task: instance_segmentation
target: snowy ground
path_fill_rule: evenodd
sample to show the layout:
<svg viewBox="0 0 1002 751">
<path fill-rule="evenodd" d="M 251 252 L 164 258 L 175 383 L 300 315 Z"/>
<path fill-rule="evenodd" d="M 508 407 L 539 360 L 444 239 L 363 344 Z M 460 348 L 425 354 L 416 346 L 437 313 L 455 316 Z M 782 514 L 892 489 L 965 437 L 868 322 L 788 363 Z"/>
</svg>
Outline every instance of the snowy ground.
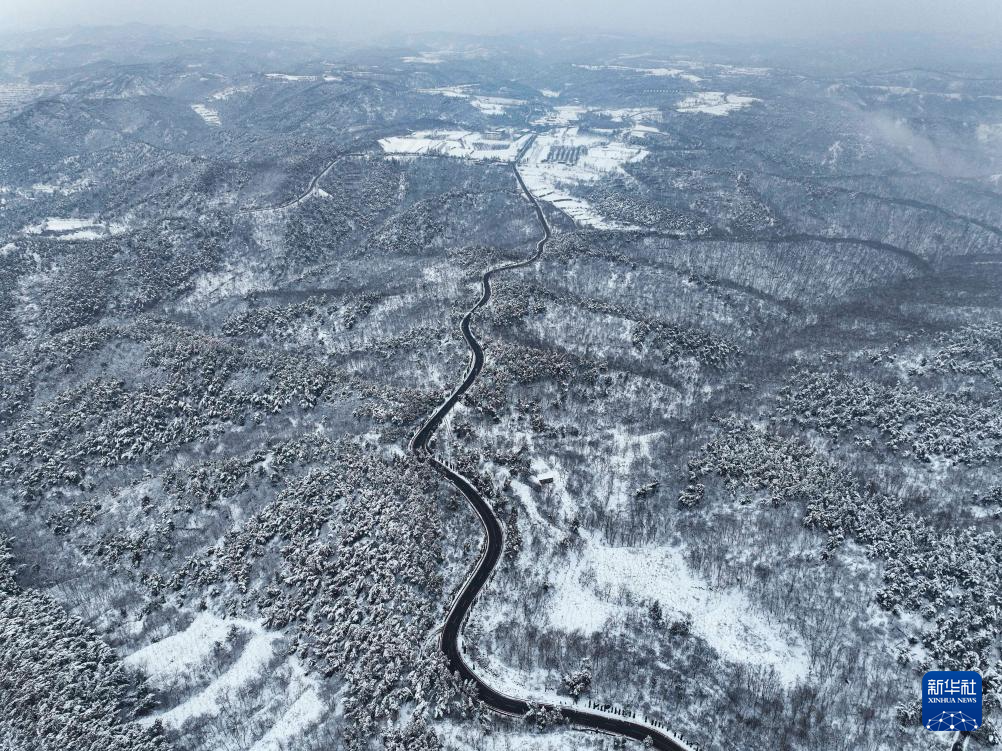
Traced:
<svg viewBox="0 0 1002 751">
<path fill-rule="evenodd" d="M 3 194 L 12 194 L 27 200 L 35 200 L 40 197 L 58 195 L 66 196 L 72 195 L 92 186 L 91 179 L 84 177 L 73 179 L 65 175 L 60 175 L 55 182 L 40 182 L 34 183 L 28 187 L 15 187 L 0 185 L 0 201 L 6 200 L 2 198 Z"/>
<path fill-rule="evenodd" d="M 691 616 L 693 632 L 703 638 L 727 660 L 774 668 L 779 678 L 788 686 L 807 678 L 810 660 L 798 637 L 781 624 L 774 622 L 738 589 L 716 589 L 688 567 L 680 547 L 612 547 L 601 542 L 597 537 L 584 535 L 586 543 L 581 552 L 560 569 L 552 571 L 548 581 L 553 587 L 548 613 L 550 624 L 557 630 L 587 634 L 599 633 L 639 601 L 657 600 L 669 621 Z M 533 528 L 533 534 L 551 538 L 556 530 L 540 511 L 541 493 L 557 495 L 545 506 L 560 508 L 564 515 L 573 510 L 575 502 L 564 486 L 562 471 L 553 472 L 554 462 L 535 457 L 530 464 L 534 475 L 554 473 L 553 484 L 542 492 L 514 479 L 510 486 L 525 512 L 524 523 Z M 612 460 L 623 456 L 622 462 L 632 464 L 631 457 L 649 454 L 652 436 L 641 436 L 634 440 L 620 439 Z"/>
<path fill-rule="evenodd" d="M 741 109 L 761 100 L 753 97 L 742 96 L 720 92 L 700 92 L 684 98 L 676 104 L 676 111 L 684 113 L 701 113 L 719 116 L 726 115 L 733 111 Z"/>
<path fill-rule="evenodd" d="M 95 219 L 49 217 L 38 223 L 24 227 L 21 232 L 30 235 L 43 235 L 52 239 L 71 241 L 76 240 L 91 240 L 116 235 L 126 231 L 127 225 L 120 223 L 108 223 Z"/>
<path fill-rule="evenodd" d="M 223 89 L 212 94 L 210 98 L 217 101 L 226 100 L 239 93 L 246 93 L 252 91 L 253 87 L 246 85 L 242 86 L 230 86 Z"/>
<path fill-rule="evenodd" d="M 502 97 L 484 96 L 479 96 L 471 98 L 470 102 L 475 108 L 488 115 L 498 116 L 506 114 L 509 108 L 521 106 L 527 103 L 523 100 Z"/>
<path fill-rule="evenodd" d="M 505 97 L 478 95 L 471 93 L 472 85 L 454 85 L 433 88 L 419 89 L 418 92 L 429 95 L 435 95 L 468 100 L 471 105 L 484 114 L 492 116 L 504 116 L 510 108 L 522 106 L 528 103 L 524 100 Z"/>
<path fill-rule="evenodd" d="M 203 304 L 208 300 L 230 296 L 243 295 L 269 288 L 269 278 L 260 268 L 253 268 L 249 265 L 226 262 L 221 270 L 210 272 L 204 272 L 195 277 L 192 290 L 184 302 L 186 305 Z"/>
<path fill-rule="evenodd" d="M 527 187 L 538 199 L 552 204 L 581 226 L 602 229 L 636 229 L 630 225 L 605 218 L 587 201 L 573 192 L 574 186 L 596 182 L 614 174 L 624 175 L 622 165 L 645 158 L 647 149 L 625 142 L 626 137 L 643 138 L 658 131 L 651 123 L 661 122 L 661 112 L 657 107 L 604 109 L 573 104 L 555 107 L 542 117 L 533 120 L 533 124 L 554 127 L 550 132 L 538 135 L 518 164 Z M 407 135 L 383 138 L 379 142 L 384 151 L 391 154 L 435 155 L 508 162 L 514 161 L 531 135 L 506 129 L 487 133 L 446 129 L 414 132 Z M 525 104 L 523 100 L 474 95 L 470 84 L 457 84 L 417 90 L 424 94 L 465 99 L 486 115 L 505 115 L 508 108 Z M 629 124 L 621 131 L 586 131 L 572 124 L 589 111 L 609 117 L 614 122 Z M 563 159 L 556 154 L 562 149 L 578 150 L 574 159 Z"/>
<path fill-rule="evenodd" d="M 611 547 L 591 539 L 572 565 L 554 574 L 555 593 L 550 612 L 551 623 L 561 630 L 594 633 L 602 629 L 610 618 L 623 610 L 620 600 L 658 600 L 668 619 L 678 619 L 687 615 L 691 616 L 693 632 L 704 639 L 727 660 L 771 667 L 785 684 L 791 686 L 808 676 L 809 657 L 794 635 L 784 634 L 781 626 L 768 620 L 743 593 L 737 590 L 716 590 L 692 571 L 685 562 L 681 549 L 672 547 L 651 547 L 633 548 Z"/>
<path fill-rule="evenodd" d="M 660 109 L 656 107 L 650 107 L 640 108 L 634 107 L 632 108 L 622 108 L 595 110 L 598 112 L 609 117 L 616 122 L 630 121 L 635 123 L 646 122 L 660 122 L 662 118 Z"/>
<path fill-rule="evenodd" d="M 189 723 L 203 723 L 239 707 L 242 693 L 270 678 L 281 677 L 285 696 L 279 697 L 280 710 L 272 726 L 250 746 L 251 751 L 280 751 L 319 722 L 328 711 L 328 706 L 320 697 L 320 688 L 315 679 L 308 677 L 296 658 L 286 656 L 276 649 L 276 643 L 282 638 L 280 633 L 266 630 L 257 622 L 233 618 L 225 618 L 203 611 L 184 630 L 148 645 L 127 656 L 124 662 L 143 671 L 152 687 L 164 690 L 172 690 L 184 697 L 179 703 L 140 720 L 144 725 L 159 720 L 169 727 L 180 728 Z M 217 650 L 238 639 L 244 641 L 235 659 L 221 670 L 214 671 Z M 187 686 L 198 686 L 197 679 L 208 672 L 218 672 L 212 681 L 191 693 L 184 693 Z"/>
<path fill-rule="evenodd" d="M 463 130 L 436 130 L 415 132 L 408 135 L 383 138 L 379 142 L 384 151 L 391 154 L 435 155 L 482 160 L 513 162 L 517 157 L 520 150 L 530 136 L 526 134 L 516 134 L 506 130 L 487 133 L 483 133 Z"/>
<path fill-rule="evenodd" d="M 488 685 L 504 694 L 555 705 L 574 706 L 575 702 L 569 696 L 559 694 L 557 690 L 561 679 L 542 670 L 525 671 L 516 669 L 504 664 L 493 656 L 487 655 L 481 657 L 476 666 L 478 674 Z M 590 708 L 584 700 L 579 700 L 578 706 L 609 717 L 622 717 L 624 706 L 612 705 L 616 711 L 609 711 L 597 708 L 598 703 Z M 645 725 L 654 729 L 651 719 L 640 710 L 634 709 L 636 716 L 630 718 L 638 724 Z M 584 737 L 571 735 L 568 740 L 580 740 Z M 663 722 L 665 718 L 657 717 L 653 718 Z M 685 744 L 678 736 L 674 736 L 681 743 Z M 580 748 L 576 744 L 571 748 Z"/>
<path fill-rule="evenodd" d="M 573 105 L 563 105 L 555 107 L 546 114 L 532 121 L 532 124 L 546 126 L 557 126 L 568 125 L 579 120 L 581 116 L 589 111 L 589 108 L 581 105 L 571 104 Z"/>
<path fill-rule="evenodd" d="M 676 68 L 666 68 L 662 67 L 654 68 L 642 68 L 619 65 L 575 65 L 574 67 L 592 71 L 609 70 L 636 73 L 648 76 L 661 77 L 670 77 L 688 81 L 692 83 L 699 83 L 703 79 L 684 70 Z"/>
<path fill-rule="evenodd" d="M 417 56 L 406 56 L 401 58 L 401 61 L 408 64 L 422 64 L 437 65 L 445 62 L 444 58 L 434 53 L 424 52 Z"/>
<path fill-rule="evenodd" d="M 266 73 L 265 77 L 272 80 L 278 80 L 292 82 L 310 82 L 319 80 L 319 76 L 313 75 L 296 75 L 280 73 Z"/>
<path fill-rule="evenodd" d="M 453 98 L 459 98 L 466 99 L 471 96 L 470 90 L 473 88 L 473 84 L 462 84 L 430 88 L 418 89 L 418 93 L 429 95 L 435 95 Z"/>
<path fill-rule="evenodd" d="M 604 218 L 587 201 L 571 192 L 572 186 L 598 181 L 612 173 L 622 173 L 622 165 L 643 159 L 647 153 L 645 149 L 618 140 L 614 135 L 582 132 L 578 127 L 566 127 L 538 137 L 518 165 L 528 189 L 538 198 L 552 204 L 569 216 L 579 225 L 601 229 L 630 229 L 630 226 Z M 585 149 L 573 165 L 551 160 L 551 151 L 561 147 Z"/>
<path fill-rule="evenodd" d="M 563 729 L 555 731 L 535 732 L 529 730 L 498 732 L 481 728 L 477 723 L 448 721 L 440 721 L 435 724 L 435 729 L 447 749 L 487 751 L 583 751 L 607 751 L 616 748 L 617 739 L 611 736 L 597 733 Z"/>
<path fill-rule="evenodd" d="M 214 126 L 221 126 L 221 120 L 218 111 L 199 103 L 195 103 L 191 105 L 191 109 L 197 113 L 207 124 Z"/>
</svg>

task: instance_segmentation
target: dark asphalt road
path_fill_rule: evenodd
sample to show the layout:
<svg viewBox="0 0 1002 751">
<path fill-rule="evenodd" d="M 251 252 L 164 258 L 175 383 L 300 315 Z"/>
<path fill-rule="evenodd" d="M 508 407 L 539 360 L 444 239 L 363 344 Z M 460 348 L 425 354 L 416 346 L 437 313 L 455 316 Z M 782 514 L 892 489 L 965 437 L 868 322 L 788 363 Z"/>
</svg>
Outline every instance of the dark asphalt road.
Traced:
<svg viewBox="0 0 1002 751">
<path fill-rule="evenodd" d="M 425 423 L 411 440 L 410 448 L 413 453 L 426 459 L 460 491 L 474 508 L 484 527 L 485 539 L 481 557 L 453 603 L 440 635 L 440 644 L 453 672 L 476 685 L 479 699 L 493 710 L 511 715 L 524 716 L 532 708 L 526 700 L 508 696 L 492 688 L 479 678 L 465 661 L 459 646 L 459 637 L 468 613 L 499 562 L 504 548 L 503 528 L 491 507 L 468 480 L 434 457 L 429 448 L 429 443 L 440 424 L 479 376 L 484 364 L 484 350 L 472 331 L 472 317 L 491 300 L 490 280 L 497 273 L 529 265 L 541 256 L 551 235 L 551 230 L 541 206 L 531 194 L 518 171 L 516 161 L 515 176 L 522 190 L 533 206 L 544 233 L 537 243 L 535 253 L 525 260 L 506 264 L 490 269 L 483 274 L 481 297 L 462 319 L 461 330 L 471 352 L 471 361 L 463 381 Z M 625 718 L 568 706 L 537 704 L 535 705 L 558 710 L 572 726 L 614 734 L 639 741 L 650 738 L 654 748 L 670 751 L 689 751 L 689 746 L 654 728 Z"/>
</svg>

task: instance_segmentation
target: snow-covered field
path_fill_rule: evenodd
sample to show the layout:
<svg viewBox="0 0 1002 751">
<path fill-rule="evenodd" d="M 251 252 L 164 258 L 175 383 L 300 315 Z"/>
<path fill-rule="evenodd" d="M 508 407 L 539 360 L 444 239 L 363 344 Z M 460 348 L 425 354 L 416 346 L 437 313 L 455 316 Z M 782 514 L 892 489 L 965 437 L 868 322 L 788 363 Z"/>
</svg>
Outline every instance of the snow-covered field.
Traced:
<svg viewBox="0 0 1002 751">
<path fill-rule="evenodd" d="M 604 115 L 617 122 L 661 122 L 662 116 L 660 109 L 656 107 L 634 107 L 630 108 L 619 108 L 595 110 L 597 113 Z"/>
<path fill-rule="evenodd" d="M 21 198 L 33 200 L 43 196 L 61 195 L 66 196 L 77 193 L 91 186 L 93 182 L 85 176 L 74 179 L 64 175 L 60 175 L 55 182 L 37 182 L 27 187 L 14 188 L 10 186 L 0 185 L 0 195 L 7 194 L 14 194 Z"/>
<path fill-rule="evenodd" d="M 379 142 L 384 151 L 391 154 L 435 155 L 472 159 L 511 162 L 516 159 L 520 150 L 530 136 L 526 134 L 517 134 L 507 131 L 484 133 L 462 130 L 415 131 L 409 135 L 383 138 Z"/>
<path fill-rule="evenodd" d="M 140 667 L 154 686 L 167 686 L 182 682 L 193 669 L 204 667 L 212 655 L 215 644 L 222 643 L 231 628 L 250 636 L 235 662 L 202 690 L 178 705 L 164 712 L 145 719 L 148 724 L 158 719 L 172 726 L 181 727 L 191 718 L 219 715 L 224 698 L 262 674 L 275 657 L 273 642 L 280 638 L 280 634 L 266 631 L 257 624 L 248 621 L 224 620 L 209 614 L 202 614 L 186 630 L 149 645 L 124 659 L 126 663 Z"/>
<path fill-rule="evenodd" d="M 676 111 L 684 113 L 701 113 L 719 116 L 726 115 L 733 111 L 741 109 L 761 100 L 753 97 L 736 95 L 710 91 L 712 92 L 700 92 L 686 97 L 676 104 Z"/>
<path fill-rule="evenodd" d="M 470 103 L 475 108 L 488 115 L 498 116 L 506 114 L 509 108 L 522 106 L 527 103 L 523 100 L 502 97 L 484 96 L 471 97 Z"/>
<path fill-rule="evenodd" d="M 327 703 L 321 698 L 321 689 L 316 680 L 307 674 L 297 658 L 290 658 L 288 663 L 290 670 L 290 678 L 286 693 L 287 698 L 292 699 L 272 727 L 251 747 L 250 751 L 284 751 L 299 738 L 305 736 L 308 731 L 322 720 L 330 710 Z"/>
<path fill-rule="evenodd" d="M 583 551 L 572 564 L 554 574 L 555 593 L 550 615 L 552 624 L 561 630 L 594 633 L 602 629 L 608 620 L 624 609 L 617 601 L 626 592 L 635 600 L 658 600 L 668 618 L 691 616 L 693 632 L 703 638 L 726 659 L 773 668 L 784 683 L 792 685 L 808 676 L 809 656 L 793 635 L 786 633 L 780 624 L 769 621 L 746 595 L 737 590 L 716 590 L 688 567 L 680 549 L 672 547 L 648 547 L 634 548 L 612 547 L 590 539 Z"/>
<path fill-rule="evenodd" d="M 630 136 L 638 138 L 645 138 L 648 134 L 661 132 L 650 123 L 660 123 L 663 119 L 661 109 L 653 107 L 646 108 L 626 108 L 595 110 L 598 114 L 608 117 L 613 121 L 619 123 L 631 123 L 632 125 L 629 131 Z"/>
<path fill-rule="evenodd" d="M 569 191 L 574 185 L 595 182 L 612 173 L 622 172 L 622 165 L 643 159 L 647 153 L 645 149 L 618 141 L 614 135 L 582 132 L 578 127 L 566 127 L 550 133 L 538 136 L 519 164 L 519 169 L 528 188 L 537 198 L 552 204 L 581 225 L 601 229 L 629 229 L 627 225 L 604 218 L 585 200 Z M 551 150 L 561 148 L 584 149 L 573 164 L 550 160 Z"/>
<path fill-rule="evenodd" d="M 248 628 L 248 622 L 227 620 L 206 612 L 199 614 L 185 630 L 150 644 L 127 656 L 124 661 L 128 665 L 139 667 L 143 671 L 151 685 L 158 688 L 165 688 L 176 684 L 210 657 L 215 643 L 224 641 L 231 628 Z"/>
<path fill-rule="evenodd" d="M 713 68 L 717 69 L 720 74 L 734 76 L 761 76 L 768 75 L 772 69 L 764 67 L 737 66 L 725 64 L 713 64 Z"/>
<path fill-rule="evenodd" d="M 585 544 L 580 552 L 547 576 L 553 592 L 547 617 L 554 629 L 588 635 L 598 633 L 623 616 L 639 601 L 657 600 L 669 621 L 691 616 L 693 632 L 707 641 L 724 659 L 772 668 L 787 686 L 808 677 L 809 657 L 797 635 L 765 614 L 740 589 L 716 589 L 687 565 L 681 548 L 669 546 L 615 547 L 602 543 L 596 536 L 584 535 Z M 510 486 L 526 513 L 525 520 L 535 534 L 547 538 L 560 533 L 539 509 L 540 492 L 515 479 Z M 648 455 L 654 435 L 616 440 L 613 455 L 632 465 L 633 458 Z M 574 511 L 574 502 L 563 485 L 563 473 L 557 470 L 553 483 L 544 493 L 557 496 L 545 505 L 560 509 L 565 518 Z M 532 460 L 533 474 L 550 473 L 555 465 L 538 457 Z M 536 684 L 543 679 L 535 675 Z"/>
<path fill-rule="evenodd" d="M 218 111 L 199 103 L 195 103 L 191 105 L 191 109 L 197 113 L 206 123 L 212 126 L 221 126 L 221 120 Z"/>
<path fill-rule="evenodd" d="M 223 89 L 212 94 L 210 98 L 217 101 L 228 99 L 237 94 L 242 93 L 246 93 L 252 91 L 254 88 L 248 85 L 242 86 L 230 86 Z"/>
<path fill-rule="evenodd" d="M 617 739 L 607 735 L 573 730 L 539 733 L 531 730 L 499 732 L 491 729 L 484 729 L 477 723 L 447 720 L 436 723 L 435 729 L 444 742 L 447 751 L 475 749 L 479 751 L 578 751 L 610 751 L 616 747 Z"/>
<path fill-rule="evenodd" d="M 319 80 L 320 77 L 316 75 L 298 75 L 279 73 L 266 73 L 265 77 L 272 80 L 278 80 L 292 82 L 310 82 Z"/>
<path fill-rule="evenodd" d="M 424 52 L 416 56 L 406 56 L 401 58 L 401 61 L 407 64 L 420 64 L 437 65 L 445 62 L 444 58 L 436 54 Z"/>
<path fill-rule="evenodd" d="M 580 116 L 588 112 L 590 108 L 580 105 L 562 105 L 554 108 L 544 115 L 532 121 L 533 125 L 554 126 L 568 125 L 580 119 Z"/>
<path fill-rule="evenodd" d="M 53 239 L 70 241 L 75 240 L 89 240 L 116 235 L 126 231 L 127 225 L 120 223 L 105 223 L 95 219 L 67 218 L 61 218 L 49 217 L 38 223 L 24 227 L 22 233 L 30 235 L 44 235 Z"/>
<path fill-rule="evenodd" d="M 618 65 L 594 65 L 576 64 L 574 67 L 592 71 L 611 70 L 625 72 L 636 73 L 648 76 L 659 77 L 670 77 L 688 81 L 692 83 L 698 83 L 704 79 L 683 70 L 676 68 L 666 68 L 662 67 L 654 68 L 643 68 Z"/>
<path fill-rule="evenodd" d="M 461 98 L 469 101 L 472 106 L 487 115 L 500 116 L 507 114 L 509 108 L 522 106 L 528 103 L 524 100 L 497 96 L 476 95 L 471 92 L 472 85 L 453 85 L 433 88 L 418 89 L 419 93 L 444 96 L 451 98 Z"/>
<path fill-rule="evenodd" d="M 592 107 L 576 104 L 555 107 L 542 116 L 536 118 L 532 121 L 533 125 L 556 127 L 568 126 L 577 123 L 584 114 L 591 113 L 606 117 L 617 123 L 633 123 L 630 135 L 644 138 L 647 134 L 660 132 L 650 123 L 660 123 L 663 119 L 661 111 L 658 107 L 638 107 L 610 108 Z"/>
<path fill-rule="evenodd" d="M 184 697 L 178 704 L 140 720 L 144 725 L 159 720 L 172 727 L 179 728 L 190 722 L 204 722 L 234 709 L 234 704 L 246 688 L 281 672 L 285 691 L 279 702 L 282 710 L 273 725 L 251 747 L 252 751 L 279 751 L 320 721 L 328 710 L 327 704 L 320 698 L 320 689 L 315 679 L 308 677 L 297 659 L 288 657 L 275 648 L 282 634 L 264 629 L 259 623 L 243 619 L 224 618 L 203 611 L 184 630 L 152 643 L 125 657 L 124 662 L 142 671 L 154 688 L 179 691 Z M 195 685 L 216 660 L 215 653 L 234 637 L 244 640 L 234 661 L 221 670 L 212 681 L 186 696 L 183 689 Z"/>
<path fill-rule="evenodd" d="M 461 85 L 444 86 L 440 87 L 417 89 L 418 93 L 430 95 L 438 95 L 453 98 L 461 98 L 466 99 L 471 96 L 470 90 L 473 88 L 473 84 L 459 84 Z"/>
</svg>

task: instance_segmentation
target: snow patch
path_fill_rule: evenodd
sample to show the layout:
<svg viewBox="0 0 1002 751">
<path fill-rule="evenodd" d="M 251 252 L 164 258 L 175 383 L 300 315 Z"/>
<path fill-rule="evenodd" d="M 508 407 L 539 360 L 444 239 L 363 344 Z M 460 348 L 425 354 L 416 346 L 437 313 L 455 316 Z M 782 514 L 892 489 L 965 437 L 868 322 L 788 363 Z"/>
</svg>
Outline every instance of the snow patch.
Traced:
<svg viewBox="0 0 1002 751">
<path fill-rule="evenodd" d="M 676 104 L 676 111 L 683 113 L 702 113 L 717 116 L 726 115 L 733 111 L 741 109 L 761 100 L 753 97 L 734 95 L 721 92 L 700 92 L 684 98 Z"/>
<path fill-rule="evenodd" d="M 703 80 L 701 77 L 688 73 L 683 70 L 672 68 L 654 68 L 650 69 L 636 69 L 640 72 L 642 72 L 649 76 L 664 77 L 674 77 L 694 83 L 698 83 Z"/>
<path fill-rule="evenodd" d="M 190 104 L 192 110 L 197 114 L 210 126 L 221 126 L 221 120 L 218 111 L 199 103 Z"/>
<path fill-rule="evenodd" d="M 623 173 L 622 165 L 643 159 L 647 153 L 645 149 L 616 140 L 614 136 L 595 133 L 583 133 L 576 127 L 568 127 L 546 134 L 538 136 L 519 163 L 519 168 L 526 185 L 535 197 L 552 204 L 580 225 L 600 229 L 631 229 L 631 226 L 603 218 L 586 200 L 572 194 L 570 190 L 574 185 L 599 181 L 610 174 Z M 566 158 L 567 153 L 573 153 L 574 157 Z"/>
<path fill-rule="evenodd" d="M 675 68 L 666 68 L 662 67 L 654 68 L 642 68 L 618 65 L 591 65 L 577 64 L 573 67 L 593 71 L 609 70 L 642 74 L 647 76 L 662 77 L 671 77 L 676 78 L 694 83 L 698 83 L 704 79 L 683 70 Z"/>
<path fill-rule="evenodd" d="M 203 612 L 183 631 L 151 644 L 127 656 L 124 660 L 125 664 L 139 668 L 145 673 L 150 684 L 156 687 L 167 687 L 201 665 L 211 656 L 215 643 L 224 641 L 231 626 L 248 627 L 248 622 L 225 620 L 211 613 Z"/>
<path fill-rule="evenodd" d="M 18 189 L 17 193 L 24 197 L 34 198 L 36 196 L 28 194 L 61 195 L 70 195 L 79 192 L 90 185 L 90 181 L 84 178 L 79 179 L 75 181 L 68 181 L 64 178 L 59 178 L 58 183 L 35 183 L 26 191 L 22 189 Z M 0 192 L 9 192 L 9 189 L 0 188 Z"/>
<path fill-rule="evenodd" d="M 464 85 L 443 86 L 441 87 L 417 89 L 418 93 L 430 95 L 438 95 L 453 98 L 461 98 L 468 99 L 471 95 L 469 90 L 474 86 L 471 84 L 462 84 Z"/>
<path fill-rule="evenodd" d="M 565 105 L 556 107 L 546 114 L 532 121 L 532 124 L 546 126 L 563 126 L 568 125 L 580 119 L 580 116 L 588 112 L 589 108 L 579 105 Z"/>
<path fill-rule="evenodd" d="M 34 85 L 18 83 L 0 83 L 0 111 L 19 106 L 28 102 L 38 97 L 58 91 L 60 87 L 50 84 Z"/>
<path fill-rule="evenodd" d="M 628 121 L 636 123 L 643 122 L 661 122 L 662 116 L 660 109 L 652 107 L 646 108 L 624 108 L 595 110 L 600 114 L 607 116 L 615 122 L 624 122 Z"/>
<path fill-rule="evenodd" d="M 104 223 L 96 219 L 68 218 L 49 217 L 36 224 L 25 226 L 22 230 L 23 234 L 44 236 L 52 239 L 66 241 L 99 239 L 120 234 L 127 230 L 127 225 L 120 223 Z"/>
<path fill-rule="evenodd" d="M 195 302 L 235 295 L 245 295 L 254 291 L 269 288 L 268 278 L 245 266 L 237 266 L 233 264 L 227 264 L 226 268 L 216 272 L 206 272 L 196 277 L 193 289 L 188 298 L 188 302 Z"/>
<path fill-rule="evenodd" d="M 408 64 L 420 64 L 437 65 L 445 62 L 444 58 L 436 54 L 425 52 L 415 56 L 406 56 L 401 58 L 401 61 Z"/>
<path fill-rule="evenodd" d="M 179 728 L 194 718 L 219 716 L 221 709 L 221 703 L 251 682 L 263 676 L 276 655 L 273 644 L 282 634 L 265 630 L 256 622 L 217 619 L 228 629 L 232 625 L 251 634 L 236 661 L 201 691 L 177 706 L 158 714 L 143 718 L 140 723 L 149 724 L 158 719 L 169 725 Z M 201 648 L 198 643 L 198 629 L 216 629 L 219 624 L 203 621 L 192 635 L 186 631 L 151 645 L 154 649 L 147 648 L 142 658 L 146 663 L 163 667 L 169 665 L 171 651 L 182 645 L 193 647 L 196 651 Z M 178 642 L 171 641 L 181 636 Z"/>
<path fill-rule="evenodd" d="M 328 706 L 320 697 L 318 684 L 316 680 L 306 675 L 298 661 L 293 657 L 293 676 L 289 689 L 289 694 L 299 694 L 270 730 L 251 747 L 250 751 L 285 751 L 291 742 L 300 737 L 311 727 L 319 723 L 328 710 Z"/>
<path fill-rule="evenodd" d="M 658 129 L 651 126 L 643 125 L 635 125 L 630 129 L 629 133 L 632 137 L 641 138 L 646 138 L 647 135 L 652 134 L 657 134 L 661 132 Z"/>
<path fill-rule="evenodd" d="M 405 136 L 389 137 L 378 140 L 385 153 L 397 154 L 433 155 L 472 159 L 512 162 L 516 159 L 522 147 L 530 136 L 526 134 L 517 135 L 509 131 L 501 131 L 486 133 L 461 130 L 436 130 L 415 132 Z"/>
<path fill-rule="evenodd" d="M 272 80 L 278 80 L 292 82 L 310 82 L 319 80 L 319 76 L 313 75 L 300 75 L 277 73 L 266 73 L 265 77 Z"/>
<path fill-rule="evenodd" d="M 672 547 L 611 547 L 590 539 L 576 561 L 562 570 L 555 580 L 555 594 L 549 610 L 551 624 L 563 630 L 591 634 L 602 628 L 608 619 L 627 608 L 614 602 L 622 592 L 628 592 L 634 599 L 658 600 L 669 619 L 690 615 L 694 633 L 703 638 L 727 660 L 771 667 L 785 684 L 792 685 L 808 675 L 809 659 L 804 646 L 787 639 L 788 629 L 767 620 L 754 606 L 753 602 L 738 589 L 715 589 L 689 568 L 680 549 Z"/>
<path fill-rule="evenodd" d="M 453 98 L 467 99 L 473 107 L 485 114 L 493 116 L 501 116 L 506 114 L 509 108 L 526 105 L 525 100 L 504 97 L 475 95 L 470 92 L 474 85 L 468 84 L 430 88 L 418 89 L 419 93 L 430 95 L 438 95 Z"/>
<path fill-rule="evenodd" d="M 982 143 L 989 143 L 995 141 L 1002 141 L 1002 123 L 989 124 L 987 123 L 978 124 L 976 131 L 977 140 Z"/>
<path fill-rule="evenodd" d="M 524 509 L 525 509 L 532 524 L 536 525 L 544 529 L 554 527 L 541 514 L 536 500 L 531 487 L 518 480 L 512 479 L 510 482 L 510 488 L 520 500 Z"/>
<path fill-rule="evenodd" d="M 762 67 L 735 66 L 723 64 L 713 64 L 723 75 L 740 76 L 762 76 L 767 75 L 773 70 L 770 68 Z"/>
<path fill-rule="evenodd" d="M 495 116 L 500 116 L 507 113 L 508 108 L 521 106 L 527 103 L 523 100 L 500 97 L 483 96 L 473 97 L 470 101 L 471 105 L 485 114 Z"/>
<path fill-rule="evenodd" d="M 243 86 L 233 86 L 225 88 L 217 92 L 214 93 L 209 97 L 213 100 L 219 101 L 226 100 L 237 94 L 250 92 L 253 88 L 247 84 Z"/>
</svg>

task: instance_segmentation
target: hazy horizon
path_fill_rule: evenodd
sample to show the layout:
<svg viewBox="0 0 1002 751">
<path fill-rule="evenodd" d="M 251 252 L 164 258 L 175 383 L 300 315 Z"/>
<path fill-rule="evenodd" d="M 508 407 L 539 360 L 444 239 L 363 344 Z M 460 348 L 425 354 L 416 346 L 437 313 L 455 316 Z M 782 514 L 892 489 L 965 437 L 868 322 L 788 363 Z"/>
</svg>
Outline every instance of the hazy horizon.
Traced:
<svg viewBox="0 0 1002 751">
<path fill-rule="evenodd" d="M 876 6 L 865 0 L 847 0 L 837 5 L 817 0 L 794 2 L 790 0 L 711 0 L 699 3 L 681 1 L 625 0 L 615 4 L 590 1 L 579 3 L 571 10 L 551 0 L 511 0 L 500 14 L 496 5 L 444 0 L 428 6 L 394 0 L 377 5 L 337 1 L 324 3 L 317 0 L 288 0 L 284 3 L 226 0 L 211 4 L 186 0 L 165 4 L 119 0 L 8 0 L 0 9 L 0 28 L 14 32 L 85 26 L 139 23 L 219 31 L 314 29 L 346 39 L 363 40 L 406 34 L 467 32 L 473 34 L 541 32 L 585 32 L 644 33 L 704 40 L 754 38 L 789 39 L 890 32 L 985 36 L 1002 34 L 1002 10 L 995 0 L 969 0 L 951 5 L 925 0 L 885 0 Z"/>
</svg>

